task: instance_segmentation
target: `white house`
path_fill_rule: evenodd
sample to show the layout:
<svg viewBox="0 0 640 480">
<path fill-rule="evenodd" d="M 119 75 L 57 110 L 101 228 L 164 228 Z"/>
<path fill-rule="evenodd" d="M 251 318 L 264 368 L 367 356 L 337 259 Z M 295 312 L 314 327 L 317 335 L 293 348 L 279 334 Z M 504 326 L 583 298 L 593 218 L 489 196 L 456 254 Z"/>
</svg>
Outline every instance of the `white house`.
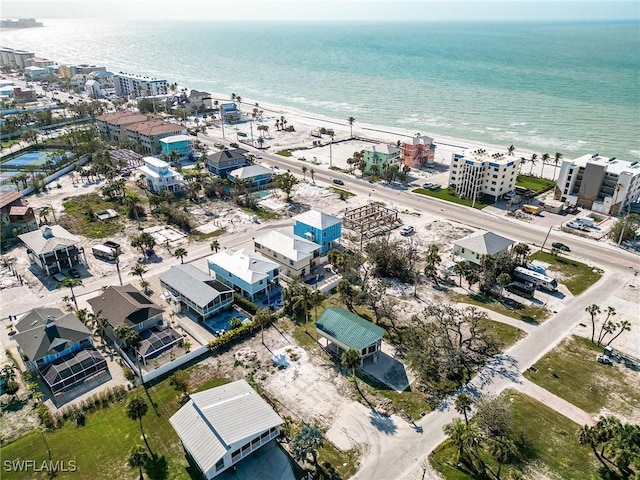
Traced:
<svg viewBox="0 0 640 480">
<path fill-rule="evenodd" d="M 229 286 L 246 298 L 253 300 L 266 293 L 270 286 L 277 284 L 279 280 L 279 264 L 247 249 L 237 251 L 226 249 L 207 258 L 209 272 L 213 274 L 217 280 Z"/>
<path fill-rule="evenodd" d="M 148 96 L 165 95 L 168 93 L 168 85 L 167 80 L 134 74 L 120 72 L 113 76 L 113 80 L 116 94 L 121 97 L 126 96 L 132 99 Z"/>
<path fill-rule="evenodd" d="M 633 202 L 637 202 L 640 197 L 640 162 L 628 162 L 611 157 L 604 157 L 597 154 L 592 155 L 588 154 L 572 160 L 566 160 L 562 162 L 555 192 L 555 199 L 605 214 L 614 214 L 625 209 Z"/>
<path fill-rule="evenodd" d="M 466 151 L 462 154 L 453 153 L 452 157 L 449 180 L 449 186 L 455 189 L 457 195 L 463 198 L 478 200 L 481 195 L 491 196 L 496 201 L 505 194 L 514 191 L 521 160 L 501 153 L 490 153 L 483 149 L 479 149 L 471 151 Z"/>
<path fill-rule="evenodd" d="M 477 265 L 479 265 L 484 255 L 495 255 L 508 250 L 511 245 L 515 243 L 514 241 L 491 232 L 483 231 L 478 231 L 452 243 L 454 246 L 454 255 Z"/>
<path fill-rule="evenodd" d="M 262 397 L 243 379 L 228 384 L 190 395 L 190 400 L 168 420 L 180 438 L 184 448 L 207 480 L 212 479 L 273 440 L 279 435 L 283 421 Z"/>
<path fill-rule="evenodd" d="M 284 229 L 275 229 L 258 236 L 254 240 L 254 247 L 257 252 L 275 261 L 281 266 L 280 271 L 285 276 L 294 279 L 303 277 L 311 272 L 316 263 L 316 259 L 320 256 L 320 252 L 321 246 Z"/>
<path fill-rule="evenodd" d="M 146 164 L 138 168 L 146 178 L 148 189 L 154 192 L 159 192 L 163 190 L 167 190 L 171 192 L 176 192 L 182 190 L 183 180 L 182 175 L 171 168 L 167 162 L 153 157 L 144 157 L 143 160 Z"/>
<path fill-rule="evenodd" d="M 80 263 L 82 251 L 77 247 L 81 239 L 73 235 L 61 226 L 57 225 L 50 226 L 45 225 L 39 229 L 17 236 L 27 246 L 27 253 L 30 261 L 38 266 L 48 275 L 53 275 L 60 272 L 66 268 L 71 268 Z"/>
</svg>

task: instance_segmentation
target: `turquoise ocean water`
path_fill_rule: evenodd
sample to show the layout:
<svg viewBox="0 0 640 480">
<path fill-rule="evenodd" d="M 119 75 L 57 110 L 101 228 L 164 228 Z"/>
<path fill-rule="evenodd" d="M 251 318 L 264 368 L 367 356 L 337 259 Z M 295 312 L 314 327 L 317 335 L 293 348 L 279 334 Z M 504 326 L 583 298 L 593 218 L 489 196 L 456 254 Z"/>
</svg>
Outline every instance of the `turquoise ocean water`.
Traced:
<svg viewBox="0 0 640 480">
<path fill-rule="evenodd" d="M 437 136 L 445 136 L 550 153 L 563 152 L 566 158 L 592 152 L 631 161 L 640 159 L 640 25 L 636 23 L 308 23 L 116 22 L 45 20 L 45 28 L 0 32 L 0 45 L 33 50 L 37 55 L 68 63 L 94 63 L 107 66 L 113 72 L 124 71 L 162 77 L 182 85 L 225 95 L 236 93 L 245 99 L 288 107 L 343 120 L 352 115 L 361 122 Z"/>
</svg>

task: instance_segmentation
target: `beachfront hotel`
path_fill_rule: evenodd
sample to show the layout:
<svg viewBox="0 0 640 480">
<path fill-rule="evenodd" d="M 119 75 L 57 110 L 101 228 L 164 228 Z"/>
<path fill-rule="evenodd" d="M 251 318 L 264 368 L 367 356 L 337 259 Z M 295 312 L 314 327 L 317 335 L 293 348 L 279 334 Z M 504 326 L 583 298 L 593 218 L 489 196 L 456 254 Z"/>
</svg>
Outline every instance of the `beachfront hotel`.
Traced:
<svg viewBox="0 0 640 480">
<path fill-rule="evenodd" d="M 482 194 L 493 197 L 496 202 L 504 195 L 511 192 L 515 189 L 515 185 L 521 160 L 499 153 L 490 153 L 483 149 L 466 151 L 462 154 L 452 154 L 451 166 L 449 180 L 449 187 L 454 188 L 457 195 L 462 198 L 477 199 Z"/>
<path fill-rule="evenodd" d="M 611 157 L 604 157 L 597 154 L 587 154 L 573 160 L 563 160 L 555 192 L 555 199 L 576 206 L 589 209 L 606 215 L 615 214 L 629 206 L 632 202 L 637 202 L 640 196 L 640 162 L 628 162 Z"/>
<path fill-rule="evenodd" d="M 149 96 L 166 95 L 168 91 L 168 85 L 166 80 L 133 74 L 121 72 L 114 75 L 114 80 L 115 94 L 121 97 L 124 96 L 134 99 L 141 97 Z"/>
</svg>

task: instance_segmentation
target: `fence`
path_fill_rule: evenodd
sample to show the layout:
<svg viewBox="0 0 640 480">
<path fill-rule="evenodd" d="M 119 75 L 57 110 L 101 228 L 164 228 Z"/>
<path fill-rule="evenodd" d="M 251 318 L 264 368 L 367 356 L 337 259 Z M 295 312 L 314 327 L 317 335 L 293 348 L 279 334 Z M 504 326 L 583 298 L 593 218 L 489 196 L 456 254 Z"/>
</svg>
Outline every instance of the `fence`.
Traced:
<svg viewBox="0 0 640 480">
<path fill-rule="evenodd" d="M 189 352 L 174 360 L 165 364 L 150 372 L 143 375 L 143 381 L 146 382 L 150 381 L 196 358 L 208 352 L 208 348 L 207 345 L 203 345 L 198 348 Z"/>
</svg>

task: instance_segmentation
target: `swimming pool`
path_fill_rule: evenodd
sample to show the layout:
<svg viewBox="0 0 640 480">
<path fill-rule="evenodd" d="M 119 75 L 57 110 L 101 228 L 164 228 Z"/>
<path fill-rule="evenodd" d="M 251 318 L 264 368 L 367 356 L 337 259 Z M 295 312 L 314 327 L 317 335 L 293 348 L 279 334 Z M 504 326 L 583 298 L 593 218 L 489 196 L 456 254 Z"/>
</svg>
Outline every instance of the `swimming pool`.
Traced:
<svg viewBox="0 0 640 480">
<path fill-rule="evenodd" d="M 230 322 L 232 318 L 236 318 L 243 322 L 248 321 L 248 317 L 244 315 L 236 310 L 232 308 L 232 309 L 225 310 L 210 318 L 205 321 L 204 323 L 207 329 L 214 333 L 222 334 L 230 329 Z"/>
</svg>

